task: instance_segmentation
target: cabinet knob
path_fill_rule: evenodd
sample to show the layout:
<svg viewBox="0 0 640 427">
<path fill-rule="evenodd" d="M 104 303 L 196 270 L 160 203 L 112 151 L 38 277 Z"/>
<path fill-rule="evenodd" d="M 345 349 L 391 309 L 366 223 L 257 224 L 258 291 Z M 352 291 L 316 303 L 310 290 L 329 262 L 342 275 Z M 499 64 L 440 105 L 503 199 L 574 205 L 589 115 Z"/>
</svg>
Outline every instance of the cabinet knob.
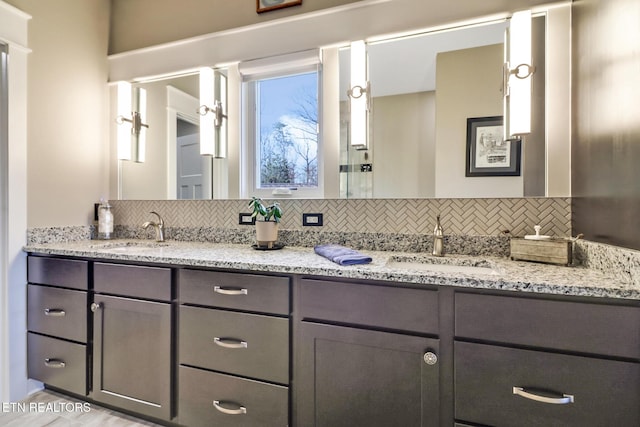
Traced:
<svg viewBox="0 0 640 427">
<path fill-rule="evenodd" d="M 437 355 L 435 353 L 431 352 L 426 352 L 423 357 L 424 361 L 427 365 L 434 365 L 437 363 L 438 359 Z"/>
<path fill-rule="evenodd" d="M 97 310 L 102 308 L 102 303 L 94 303 L 96 302 L 92 303 L 90 307 L 91 311 L 95 313 Z"/>
</svg>

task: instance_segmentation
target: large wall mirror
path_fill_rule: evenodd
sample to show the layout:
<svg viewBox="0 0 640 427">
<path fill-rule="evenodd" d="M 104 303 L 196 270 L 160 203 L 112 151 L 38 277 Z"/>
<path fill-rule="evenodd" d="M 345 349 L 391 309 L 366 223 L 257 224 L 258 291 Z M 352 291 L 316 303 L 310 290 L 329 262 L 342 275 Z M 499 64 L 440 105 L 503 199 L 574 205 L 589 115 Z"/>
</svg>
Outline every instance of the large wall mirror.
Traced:
<svg viewBox="0 0 640 427">
<path fill-rule="evenodd" d="M 346 93 L 349 86 L 349 43 L 331 47 L 337 51 L 337 77 L 329 85 L 325 79 L 322 90 L 339 103 L 335 110 L 340 143 L 336 163 L 324 171 L 338 187 L 327 198 L 418 198 L 566 196 L 553 191 L 555 180 L 562 181 L 559 188 L 565 188 L 565 174 L 553 172 L 547 125 L 548 106 L 554 100 L 547 97 L 548 75 L 546 63 L 554 58 L 545 45 L 550 23 L 543 12 L 534 18 L 533 35 L 533 54 L 538 70 L 534 76 L 533 131 L 522 144 L 522 165 L 520 176 L 466 177 L 465 172 L 467 118 L 502 116 L 502 77 L 504 32 L 509 23 L 507 19 L 391 37 L 369 38 L 367 44 L 373 102 L 370 130 L 371 140 L 367 150 L 353 150 L 348 144 L 348 111 Z M 228 167 L 229 158 L 221 160 L 198 156 L 197 150 L 199 127 L 198 75 L 194 73 L 139 83 L 148 90 L 148 110 L 147 159 L 144 163 L 120 162 L 118 187 L 120 199 L 162 199 L 217 198 L 211 191 L 182 193 L 176 181 L 183 171 L 186 176 L 205 174 L 205 180 L 215 180 L 215 162 L 226 163 L 223 169 L 237 171 L 239 167 Z M 245 198 L 241 191 L 228 191 L 224 198 Z M 229 118 L 229 125 L 238 124 L 240 119 Z M 569 146 L 569 140 L 553 142 Z M 559 168 L 568 167 L 568 158 Z M 331 150 L 338 150 L 338 144 L 333 144 Z M 230 139 L 229 144 L 239 143 Z"/>
</svg>

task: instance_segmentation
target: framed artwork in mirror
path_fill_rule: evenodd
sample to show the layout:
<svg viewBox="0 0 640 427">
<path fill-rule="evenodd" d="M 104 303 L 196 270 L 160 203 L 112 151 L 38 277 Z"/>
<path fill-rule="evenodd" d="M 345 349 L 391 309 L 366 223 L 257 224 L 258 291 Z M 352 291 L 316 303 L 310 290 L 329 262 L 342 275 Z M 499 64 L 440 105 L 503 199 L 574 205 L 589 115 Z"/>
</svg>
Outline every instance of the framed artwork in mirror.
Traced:
<svg viewBox="0 0 640 427">
<path fill-rule="evenodd" d="M 292 6 L 301 5 L 303 0 L 256 0 L 257 10 L 256 8 L 257 13 L 261 13 L 283 8 Z"/>
<path fill-rule="evenodd" d="M 496 176 L 519 176 L 521 159 L 521 140 L 504 140 L 503 131 L 503 116 L 494 116 L 490 117 L 467 118 L 466 165 L 465 177 Z"/>
</svg>

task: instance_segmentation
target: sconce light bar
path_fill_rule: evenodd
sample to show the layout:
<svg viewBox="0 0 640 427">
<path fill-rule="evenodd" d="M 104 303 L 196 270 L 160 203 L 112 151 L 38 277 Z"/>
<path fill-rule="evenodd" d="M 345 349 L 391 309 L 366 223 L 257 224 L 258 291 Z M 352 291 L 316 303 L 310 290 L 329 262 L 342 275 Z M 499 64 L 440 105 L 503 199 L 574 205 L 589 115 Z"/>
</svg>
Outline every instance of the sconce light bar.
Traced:
<svg viewBox="0 0 640 427">
<path fill-rule="evenodd" d="M 226 127 L 223 120 L 228 118 L 224 111 L 224 107 L 223 102 L 216 98 L 226 99 L 225 84 L 219 84 L 220 90 L 216 92 L 216 78 L 215 71 L 210 67 L 200 69 L 200 101 L 201 105 L 196 112 L 202 116 L 200 123 L 200 151 L 201 155 L 212 156 L 216 158 L 226 158 Z"/>
<path fill-rule="evenodd" d="M 507 48 L 504 69 L 504 91 L 505 139 L 516 139 L 522 135 L 529 134 L 531 130 L 532 76 L 536 70 L 532 64 L 531 31 L 531 10 L 513 13 L 507 33 L 506 44 Z M 512 68 L 511 64 L 519 64 Z"/>
<path fill-rule="evenodd" d="M 350 46 L 351 70 L 351 88 L 346 92 L 349 98 L 350 120 L 350 142 L 352 147 L 361 150 L 366 150 L 368 147 L 369 115 L 371 98 L 371 89 L 367 71 L 367 56 L 365 40 L 353 41 Z"/>
<path fill-rule="evenodd" d="M 131 115 L 132 91 L 132 86 L 130 83 L 121 81 L 117 85 L 117 113 L 116 122 L 119 126 L 117 128 L 117 154 L 119 160 L 131 160 L 132 156 L 131 147 L 131 131 L 125 126 L 121 126 L 124 122 L 124 118 Z"/>
<path fill-rule="evenodd" d="M 146 90 L 142 88 L 137 88 L 133 89 L 131 84 L 127 82 L 118 82 L 117 89 L 117 113 L 116 122 L 119 126 L 117 132 L 117 151 L 119 160 L 133 160 L 137 162 L 145 162 L 146 140 L 146 130 L 150 126 L 144 122 L 146 119 Z M 131 124 L 131 128 L 123 126 L 125 122 Z"/>
</svg>

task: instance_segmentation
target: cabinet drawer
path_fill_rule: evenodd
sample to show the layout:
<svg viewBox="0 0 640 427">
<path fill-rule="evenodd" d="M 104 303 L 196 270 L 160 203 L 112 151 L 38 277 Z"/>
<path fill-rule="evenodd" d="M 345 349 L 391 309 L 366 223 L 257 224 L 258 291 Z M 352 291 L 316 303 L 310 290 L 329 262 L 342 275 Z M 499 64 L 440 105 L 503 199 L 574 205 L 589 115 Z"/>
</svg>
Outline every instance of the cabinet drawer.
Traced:
<svg viewBox="0 0 640 427">
<path fill-rule="evenodd" d="M 282 427 L 288 425 L 288 388 L 187 367 L 179 366 L 179 390 L 178 423 L 192 427 L 228 426 L 257 427 Z"/>
<path fill-rule="evenodd" d="M 438 295 L 437 291 L 404 288 L 389 286 L 379 286 L 355 284 L 308 279 L 303 279 L 301 285 L 301 313 L 303 318 L 333 321 L 356 325 L 360 325 L 434 334 L 438 334 Z"/>
<path fill-rule="evenodd" d="M 106 293 L 130 297 L 143 298 L 164 301 L 171 301 L 171 270 L 166 268 L 113 264 L 99 263 L 94 263 L 94 288 L 97 293 Z"/>
<path fill-rule="evenodd" d="M 289 315 L 289 278 L 249 274 L 216 272 L 212 271 L 182 269 L 179 273 L 180 299 L 181 303 L 187 303 L 218 307 L 285 315 Z"/>
<path fill-rule="evenodd" d="M 47 337 L 28 332 L 27 336 L 28 356 L 28 377 L 47 384 L 81 395 L 87 395 L 87 359 L 86 346 L 58 339 Z"/>
<path fill-rule="evenodd" d="M 285 384 L 289 383 L 289 323 L 288 319 L 186 306 L 181 306 L 179 322 L 179 363 Z"/>
<path fill-rule="evenodd" d="M 615 306 L 584 303 L 462 293 L 455 293 L 455 335 L 460 337 L 523 345 L 614 356 L 640 359 L 640 307 Z"/>
<path fill-rule="evenodd" d="M 455 415 L 457 419 L 485 425 L 530 427 L 575 426 L 603 426 L 632 427 L 640 425 L 640 364 L 508 348 L 479 344 L 455 342 Z M 524 397 L 514 393 L 514 387 L 524 388 L 522 391 L 555 399 L 547 403 L 533 400 L 534 396 Z M 573 403 L 559 403 L 564 394 L 573 396 Z"/>
<path fill-rule="evenodd" d="M 88 289 L 88 265 L 87 261 L 32 256 L 28 256 L 28 279 L 29 283 L 42 284 L 84 290 Z"/>
<path fill-rule="evenodd" d="M 28 300 L 27 323 L 30 331 L 63 338 L 79 342 L 87 343 L 87 292 L 71 290 L 28 284 Z"/>
</svg>

